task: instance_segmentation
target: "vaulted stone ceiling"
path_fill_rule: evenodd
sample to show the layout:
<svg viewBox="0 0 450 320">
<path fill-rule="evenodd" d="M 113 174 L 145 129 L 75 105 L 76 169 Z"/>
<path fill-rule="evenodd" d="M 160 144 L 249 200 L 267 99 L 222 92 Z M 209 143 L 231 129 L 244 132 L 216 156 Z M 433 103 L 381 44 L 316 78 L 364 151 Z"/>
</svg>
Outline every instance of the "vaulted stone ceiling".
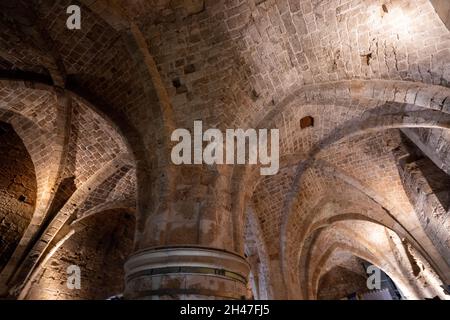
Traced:
<svg viewBox="0 0 450 320">
<path fill-rule="evenodd" d="M 407 298 L 448 297 L 443 288 L 450 283 L 450 132 L 450 32 L 444 23 L 449 7 L 430 0 L 132 0 L 86 0 L 74 2 L 81 7 L 81 30 L 66 29 L 68 0 L 21 1 L 3 0 L 0 5 L 0 127 L 1 155 L 0 221 L 2 230 L 0 256 L 0 295 L 11 298 L 104 298 L 124 291 L 122 263 L 134 252 L 154 247 L 193 246 L 221 249 L 247 258 L 251 270 L 253 294 L 257 298 L 298 299 L 345 296 L 350 289 L 344 286 L 341 293 L 326 290 L 338 280 L 332 270 L 355 278 L 354 285 L 362 282 L 359 258 L 378 266 L 391 277 Z M 202 120 L 205 128 L 278 128 L 280 132 L 280 172 L 273 176 L 261 176 L 256 165 L 174 166 L 170 161 L 170 134 L 174 128 L 192 128 L 194 120 Z M 67 264 L 82 265 L 90 286 L 80 292 L 67 292 L 61 284 Z M 94 251 L 105 254 L 115 248 L 108 264 L 116 280 L 94 276 L 103 267 L 98 259 L 89 264 Z M 237 298 L 245 294 L 238 291 L 223 296 Z M 111 282 L 111 287 L 99 292 L 96 287 Z"/>
</svg>

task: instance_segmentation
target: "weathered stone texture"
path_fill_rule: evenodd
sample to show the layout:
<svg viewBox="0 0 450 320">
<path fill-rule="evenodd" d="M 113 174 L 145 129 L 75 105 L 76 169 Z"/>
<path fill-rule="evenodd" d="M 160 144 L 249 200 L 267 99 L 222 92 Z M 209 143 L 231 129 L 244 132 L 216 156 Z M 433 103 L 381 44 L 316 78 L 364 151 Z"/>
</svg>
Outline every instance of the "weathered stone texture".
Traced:
<svg viewBox="0 0 450 320">
<path fill-rule="evenodd" d="M 126 298 L 213 298 L 338 299 L 363 288 L 362 260 L 382 268 L 409 299 L 448 298 L 441 287 L 450 283 L 449 193 L 450 153 L 450 38 L 446 5 L 438 0 L 323 0 L 158 0 L 78 1 L 82 14 L 82 30 L 66 29 L 68 0 L 42 1 L 21 0 L 0 2 L 0 124 L 0 173 L 0 298 L 102 299 L 122 292 L 126 281 Z M 260 176 L 260 165 L 174 165 L 170 158 L 172 130 L 183 127 L 192 132 L 194 120 L 202 120 L 204 129 L 275 128 L 280 132 L 280 170 L 275 176 Z M 124 279 L 123 262 L 139 263 L 142 253 L 171 251 L 171 267 L 183 269 L 190 261 L 185 254 L 201 248 L 211 254 L 197 263 L 194 277 L 187 272 L 159 273 L 154 276 L 134 274 L 135 279 Z M 72 291 L 65 288 L 66 269 L 71 263 L 82 266 L 82 291 Z M 209 272 L 201 269 L 214 253 L 236 259 L 218 259 Z M 224 278 L 221 270 L 240 272 L 239 283 L 228 275 Z M 144 259 L 148 273 L 161 268 Z"/>
<path fill-rule="evenodd" d="M 34 167 L 29 154 L 20 138 L 11 126 L 3 122 L 0 122 L 0 223 L 0 270 L 4 267 L 11 255 L 28 225 L 31 219 L 36 201 L 36 179 Z"/>
<path fill-rule="evenodd" d="M 28 299 L 54 299 L 58 300 L 77 299 L 105 299 L 123 293 L 124 278 L 123 263 L 132 251 L 134 227 L 134 220 L 133 216 L 120 210 L 111 210 L 99 213 L 97 217 L 87 218 L 83 223 L 86 227 L 67 240 L 63 245 L 46 264 L 29 292 Z M 68 278 L 72 273 L 67 274 L 67 268 L 72 265 L 80 266 L 81 272 L 81 290 L 72 290 L 67 287 Z"/>
</svg>

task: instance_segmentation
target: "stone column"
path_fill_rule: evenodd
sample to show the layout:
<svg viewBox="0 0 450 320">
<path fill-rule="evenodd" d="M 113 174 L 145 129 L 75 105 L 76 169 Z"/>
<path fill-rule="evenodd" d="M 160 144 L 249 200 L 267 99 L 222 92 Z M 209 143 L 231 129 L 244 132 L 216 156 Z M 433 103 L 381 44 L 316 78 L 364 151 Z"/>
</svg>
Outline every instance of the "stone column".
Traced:
<svg viewBox="0 0 450 320">
<path fill-rule="evenodd" d="M 233 217 L 230 176 L 232 171 L 226 168 L 218 169 L 199 166 L 181 167 L 173 186 L 164 189 L 173 189 L 155 202 L 154 211 L 140 219 L 143 226 L 136 236 L 136 251 L 125 264 L 126 286 L 124 295 L 126 299 L 244 299 L 248 296 L 247 285 L 250 268 L 243 254 L 243 241 L 234 239 L 242 233 L 243 223 Z"/>
<path fill-rule="evenodd" d="M 173 130 L 180 127 L 177 123 L 168 93 L 155 61 L 148 47 L 148 40 L 135 22 L 131 20 L 126 9 L 115 1 L 108 1 L 107 5 L 96 2 L 94 7 L 89 1 L 82 1 L 88 6 L 103 17 L 118 30 L 122 30 L 127 48 L 137 62 L 146 67 L 151 81 L 145 84 L 144 89 L 150 99 L 148 106 L 155 106 L 156 99 L 160 108 L 149 114 L 149 108 L 131 112 L 130 116 L 142 137 L 142 146 L 136 146 L 137 156 L 138 197 L 137 230 L 134 253 L 125 264 L 126 278 L 126 286 L 124 295 L 125 299 L 154 299 L 213 298 L 240 299 L 245 296 L 249 267 L 243 256 L 243 224 L 242 220 L 243 204 L 232 204 L 231 187 L 232 166 L 220 166 L 208 167 L 200 164 L 175 166 L 170 160 L 171 150 L 174 144 L 170 138 Z M 160 119 L 153 119 L 154 113 L 160 112 Z"/>
</svg>

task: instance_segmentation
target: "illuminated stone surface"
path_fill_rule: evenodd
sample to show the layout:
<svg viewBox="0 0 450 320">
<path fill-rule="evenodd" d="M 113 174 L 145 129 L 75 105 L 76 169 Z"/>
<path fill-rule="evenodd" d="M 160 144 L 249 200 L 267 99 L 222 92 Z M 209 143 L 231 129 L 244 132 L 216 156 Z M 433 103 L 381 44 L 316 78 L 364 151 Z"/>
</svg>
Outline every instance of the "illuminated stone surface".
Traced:
<svg viewBox="0 0 450 320">
<path fill-rule="evenodd" d="M 366 276 L 357 261 L 372 263 L 388 274 L 407 299 L 448 298 L 442 287 L 450 284 L 450 133 L 450 33 L 445 24 L 447 7 L 438 1 L 420 0 L 297 0 L 81 1 L 81 30 L 66 29 L 68 0 L 42 1 L 17 0 L 0 2 L 0 164 L 0 296 L 6 298 L 37 299 L 101 299 L 125 292 L 125 298 L 225 298 L 290 299 L 343 298 L 353 291 L 361 291 Z M 275 176 L 260 176 L 258 166 L 240 165 L 172 165 L 170 133 L 177 128 L 192 128 L 194 120 L 203 120 L 203 127 L 280 129 L 280 172 Z M 188 267 L 185 252 L 205 251 L 205 259 L 195 264 L 196 276 L 186 276 L 187 271 L 159 268 L 159 276 L 153 276 L 153 262 L 145 265 L 141 282 L 125 277 L 124 263 L 140 253 L 172 249 L 173 267 Z M 67 269 L 72 264 L 81 269 L 81 290 L 67 290 Z M 220 252 L 237 260 L 218 259 L 217 265 L 204 267 L 209 253 Z M 222 270 L 240 274 L 238 281 Z"/>
</svg>

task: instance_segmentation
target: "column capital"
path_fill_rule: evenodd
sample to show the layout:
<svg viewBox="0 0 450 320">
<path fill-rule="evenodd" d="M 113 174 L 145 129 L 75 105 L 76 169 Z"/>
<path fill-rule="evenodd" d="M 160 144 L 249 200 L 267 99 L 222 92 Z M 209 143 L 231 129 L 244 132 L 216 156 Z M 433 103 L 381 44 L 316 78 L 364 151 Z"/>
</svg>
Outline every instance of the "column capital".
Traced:
<svg viewBox="0 0 450 320">
<path fill-rule="evenodd" d="M 250 268 L 245 258 L 233 253 L 223 250 L 192 246 L 177 246 L 175 247 L 158 247 L 139 251 L 132 255 L 125 264 L 126 282 L 125 298 L 134 299 L 209 299 L 213 298 L 224 299 L 245 299 L 247 282 Z"/>
</svg>

